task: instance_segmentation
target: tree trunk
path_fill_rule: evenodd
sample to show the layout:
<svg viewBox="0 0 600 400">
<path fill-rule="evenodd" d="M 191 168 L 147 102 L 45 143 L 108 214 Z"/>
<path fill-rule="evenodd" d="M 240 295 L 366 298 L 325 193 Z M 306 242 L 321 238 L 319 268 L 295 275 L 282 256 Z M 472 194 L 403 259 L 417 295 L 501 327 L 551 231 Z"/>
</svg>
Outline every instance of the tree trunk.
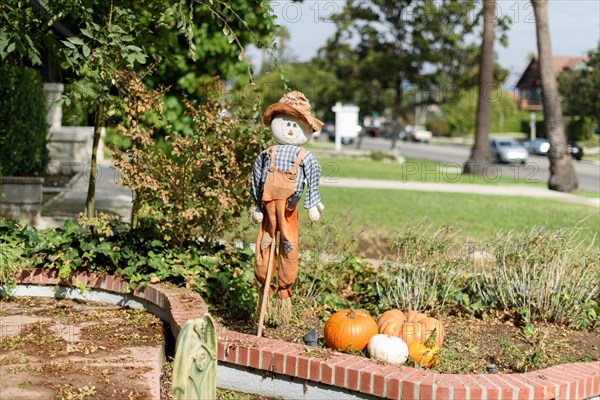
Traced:
<svg viewBox="0 0 600 400">
<path fill-rule="evenodd" d="M 91 159 L 89 182 L 85 208 L 85 215 L 89 218 L 93 218 L 95 215 L 95 194 L 97 175 L 97 154 L 99 143 L 101 136 L 101 129 L 104 123 L 104 105 L 102 101 L 98 101 L 96 105 L 93 139 L 93 143 Z"/>
<path fill-rule="evenodd" d="M 548 17 L 548 0 L 531 0 L 534 10 L 536 25 L 539 65 L 542 88 L 542 102 L 546 134 L 551 146 L 549 153 L 550 169 L 550 177 L 548 183 L 549 189 L 564 192 L 570 192 L 577 189 L 578 183 L 572 160 L 567 148 L 563 117 L 557 83 L 552 64 L 552 56 Z"/>
<path fill-rule="evenodd" d="M 396 91 L 392 108 L 392 127 L 391 150 L 395 150 L 400 134 L 401 130 L 402 108 L 402 98 L 404 94 L 402 84 L 402 80 L 399 76 L 396 81 Z"/>
<path fill-rule="evenodd" d="M 495 35 L 494 28 L 495 24 L 496 4 L 496 0 L 484 0 L 484 22 L 479 71 L 479 92 L 477 112 L 476 131 L 475 141 L 469 159 L 464 163 L 463 173 L 474 175 L 486 175 L 490 169 L 488 166 L 491 162 L 489 148 L 489 132 L 491 124 L 491 115 L 490 92 L 493 88 L 493 50 Z"/>
</svg>

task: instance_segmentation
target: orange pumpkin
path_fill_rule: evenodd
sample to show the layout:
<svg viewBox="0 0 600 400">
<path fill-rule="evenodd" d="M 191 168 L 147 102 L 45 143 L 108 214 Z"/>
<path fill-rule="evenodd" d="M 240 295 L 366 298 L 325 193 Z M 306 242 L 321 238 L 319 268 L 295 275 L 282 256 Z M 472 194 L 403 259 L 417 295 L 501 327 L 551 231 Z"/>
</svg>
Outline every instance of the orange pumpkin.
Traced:
<svg viewBox="0 0 600 400">
<path fill-rule="evenodd" d="M 400 310 L 396 309 L 392 309 L 387 311 L 383 313 L 379 319 L 378 324 L 378 329 L 380 334 L 386 334 L 392 336 L 400 336 L 401 329 L 403 324 L 407 321 L 405 314 Z"/>
<path fill-rule="evenodd" d="M 434 330 L 431 336 L 427 339 L 425 343 L 418 342 L 416 341 L 409 345 L 409 358 L 424 368 L 430 368 L 440 364 L 440 348 L 436 344 L 436 331 Z"/>
<path fill-rule="evenodd" d="M 406 315 L 407 319 L 407 321 L 412 322 L 419 322 L 424 319 L 428 317 L 427 314 L 426 314 L 411 310 L 409 310 Z"/>
<path fill-rule="evenodd" d="M 417 322 L 407 322 L 402 325 L 399 337 L 403 340 L 410 346 L 413 342 L 417 342 L 422 343 L 425 339 L 425 331 L 424 326 Z"/>
<path fill-rule="evenodd" d="M 428 317 L 418 322 L 423 325 L 424 329 L 425 336 L 428 338 L 435 330 L 436 334 L 436 343 L 439 348 L 443 345 L 444 337 L 445 333 L 444 328 L 440 321 L 432 317 Z"/>
<path fill-rule="evenodd" d="M 335 350 L 347 351 L 356 350 L 362 351 L 367 345 L 370 339 L 377 334 L 377 324 L 373 318 L 367 313 L 361 310 L 346 309 L 333 314 L 326 323 L 324 329 L 324 337 L 326 345 Z"/>
<path fill-rule="evenodd" d="M 401 337 L 409 346 L 415 339 L 424 343 L 428 337 L 435 329 L 437 333 L 437 337 L 436 342 L 438 346 L 442 346 L 444 338 L 444 330 L 442 325 L 437 319 L 430 317 L 426 314 L 411 310 L 405 313 L 397 309 L 392 309 L 383 313 L 379 319 L 378 324 L 378 333 Z M 418 328 L 413 324 L 420 324 L 422 329 Z M 404 328 L 404 325 L 410 323 L 409 327 Z"/>
</svg>

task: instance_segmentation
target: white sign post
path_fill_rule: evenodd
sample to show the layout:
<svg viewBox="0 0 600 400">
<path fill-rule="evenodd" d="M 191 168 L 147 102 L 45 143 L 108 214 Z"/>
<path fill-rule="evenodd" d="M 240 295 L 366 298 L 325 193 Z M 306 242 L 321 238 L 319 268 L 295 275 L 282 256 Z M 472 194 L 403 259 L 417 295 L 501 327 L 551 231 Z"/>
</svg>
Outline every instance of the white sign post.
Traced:
<svg viewBox="0 0 600 400">
<path fill-rule="evenodd" d="M 353 139 L 358 137 L 360 127 L 359 124 L 359 107 L 352 105 L 344 105 L 338 102 L 332 109 L 335 114 L 335 148 L 336 152 L 341 151 L 342 139 Z"/>
</svg>

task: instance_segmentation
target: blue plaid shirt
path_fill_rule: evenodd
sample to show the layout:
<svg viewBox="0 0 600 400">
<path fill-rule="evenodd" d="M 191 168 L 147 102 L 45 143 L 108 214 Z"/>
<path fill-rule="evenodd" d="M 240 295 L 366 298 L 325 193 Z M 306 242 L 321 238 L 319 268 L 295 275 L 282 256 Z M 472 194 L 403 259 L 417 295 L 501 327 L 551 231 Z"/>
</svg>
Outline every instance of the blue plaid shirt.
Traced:
<svg viewBox="0 0 600 400">
<path fill-rule="evenodd" d="M 295 207 L 303 193 L 306 183 L 308 190 L 304 200 L 304 208 L 309 209 L 315 206 L 321 201 L 318 189 L 320 177 L 321 168 L 315 157 L 310 151 L 306 151 L 305 155 L 300 163 L 297 173 L 295 192 L 289 199 L 290 207 Z M 262 152 L 256 159 L 253 167 L 251 187 L 250 193 L 254 200 L 257 206 L 262 206 L 262 199 L 264 184 L 266 180 L 270 163 L 267 149 Z M 301 146 L 289 145 L 278 145 L 275 163 L 275 169 L 288 172 L 291 170 L 301 149 Z"/>
</svg>

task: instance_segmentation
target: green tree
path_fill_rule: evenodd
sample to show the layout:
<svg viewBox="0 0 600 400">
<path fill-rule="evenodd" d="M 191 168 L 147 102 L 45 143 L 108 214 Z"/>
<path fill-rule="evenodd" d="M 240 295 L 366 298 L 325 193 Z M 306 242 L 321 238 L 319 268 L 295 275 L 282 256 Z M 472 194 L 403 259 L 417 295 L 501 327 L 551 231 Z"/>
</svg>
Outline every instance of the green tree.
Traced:
<svg viewBox="0 0 600 400">
<path fill-rule="evenodd" d="M 357 104 L 365 112 L 391 107 L 394 118 L 404 117 L 416 105 L 442 102 L 451 94 L 458 91 L 457 85 L 465 85 L 464 76 L 472 69 L 467 60 L 473 59 L 476 48 L 467 45 L 466 38 L 476 30 L 480 9 L 475 1 L 458 2 L 450 1 L 374 0 L 368 1 L 348 0 L 342 12 L 334 17 L 337 31 L 320 52 L 318 62 L 324 68 L 333 71 L 344 84 L 340 91 L 340 100 Z"/>
<path fill-rule="evenodd" d="M 331 110 L 332 105 L 337 101 L 339 92 L 343 85 L 332 72 L 327 70 L 318 68 L 313 62 L 304 63 L 284 64 L 283 67 L 286 73 L 287 78 L 287 82 L 282 81 L 279 71 L 273 71 L 263 74 L 256 79 L 256 83 L 261 93 L 261 103 L 264 110 L 270 104 L 277 102 L 288 89 L 302 91 L 310 99 L 313 110 L 317 116 L 326 119 L 331 119 L 333 113 Z"/>
<path fill-rule="evenodd" d="M 539 65 L 542 89 L 542 100 L 545 130 L 551 146 L 549 153 L 550 173 L 548 184 L 549 189 L 565 192 L 570 192 L 576 190 L 578 186 L 578 181 L 570 154 L 567 148 L 566 138 L 562 110 L 556 77 L 553 70 L 551 44 L 548 15 L 548 0 L 530 0 L 533 6 L 536 23 L 537 43 L 539 58 Z"/>
<path fill-rule="evenodd" d="M 86 213 L 90 217 L 94 216 L 97 149 L 100 137 L 100 128 L 106 124 L 108 115 L 114 113 L 119 103 L 119 97 L 115 95 L 116 79 L 121 70 L 140 71 L 150 62 L 160 64 L 156 80 L 149 83 L 176 85 L 174 92 L 202 97 L 204 88 L 199 82 L 207 82 L 222 72 L 228 76 L 239 71 L 242 65 L 250 69 L 244 53 L 244 45 L 250 42 L 265 46 L 261 34 L 268 38 L 275 28 L 267 1 L 236 0 L 233 4 L 219 0 L 188 2 L 184 0 L 144 0 L 133 3 L 125 0 L 48 0 L 42 10 L 34 10 L 29 2 L 10 0 L 1 6 L 2 20 L 8 22 L 0 27 L 0 58 L 14 57 L 40 64 L 40 51 L 52 51 L 65 70 L 73 72 L 77 78 L 73 99 L 94 104 L 94 135 Z M 61 21 L 75 27 L 77 35 L 59 41 L 50 26 Z"/>
<path fill-rule="evenodd" d="M 474 88 L 468 90 L 464 90 L 458 93 L 455 98 L 442 105 L 443 120 L 450 126 L 450 135 L 455 136 L 474 135 L 476 132 L 476 122 L 478 99 L 478 90 Z M 490 102 L 490 133 L 500 133 L 504 132 L 504 121 L 509 122 L 513 122 L 518 118 L 519 112 L 513 96 L 509 92 L 503 91 L 497 86 L 494 90 L 489 92 Z"/>
<path fill-rule="evenodd" d="M 578 117 L 581 119 L 590 119 L 600 124 L 600 43 L 597 48 L 588 52 L 588 59 L 586 67 L 578 70 L 570 71 L 564 71 L 558 76 L 559 89 L 562 99 L 562 103 L 565 114 Z"/>
</svg>

